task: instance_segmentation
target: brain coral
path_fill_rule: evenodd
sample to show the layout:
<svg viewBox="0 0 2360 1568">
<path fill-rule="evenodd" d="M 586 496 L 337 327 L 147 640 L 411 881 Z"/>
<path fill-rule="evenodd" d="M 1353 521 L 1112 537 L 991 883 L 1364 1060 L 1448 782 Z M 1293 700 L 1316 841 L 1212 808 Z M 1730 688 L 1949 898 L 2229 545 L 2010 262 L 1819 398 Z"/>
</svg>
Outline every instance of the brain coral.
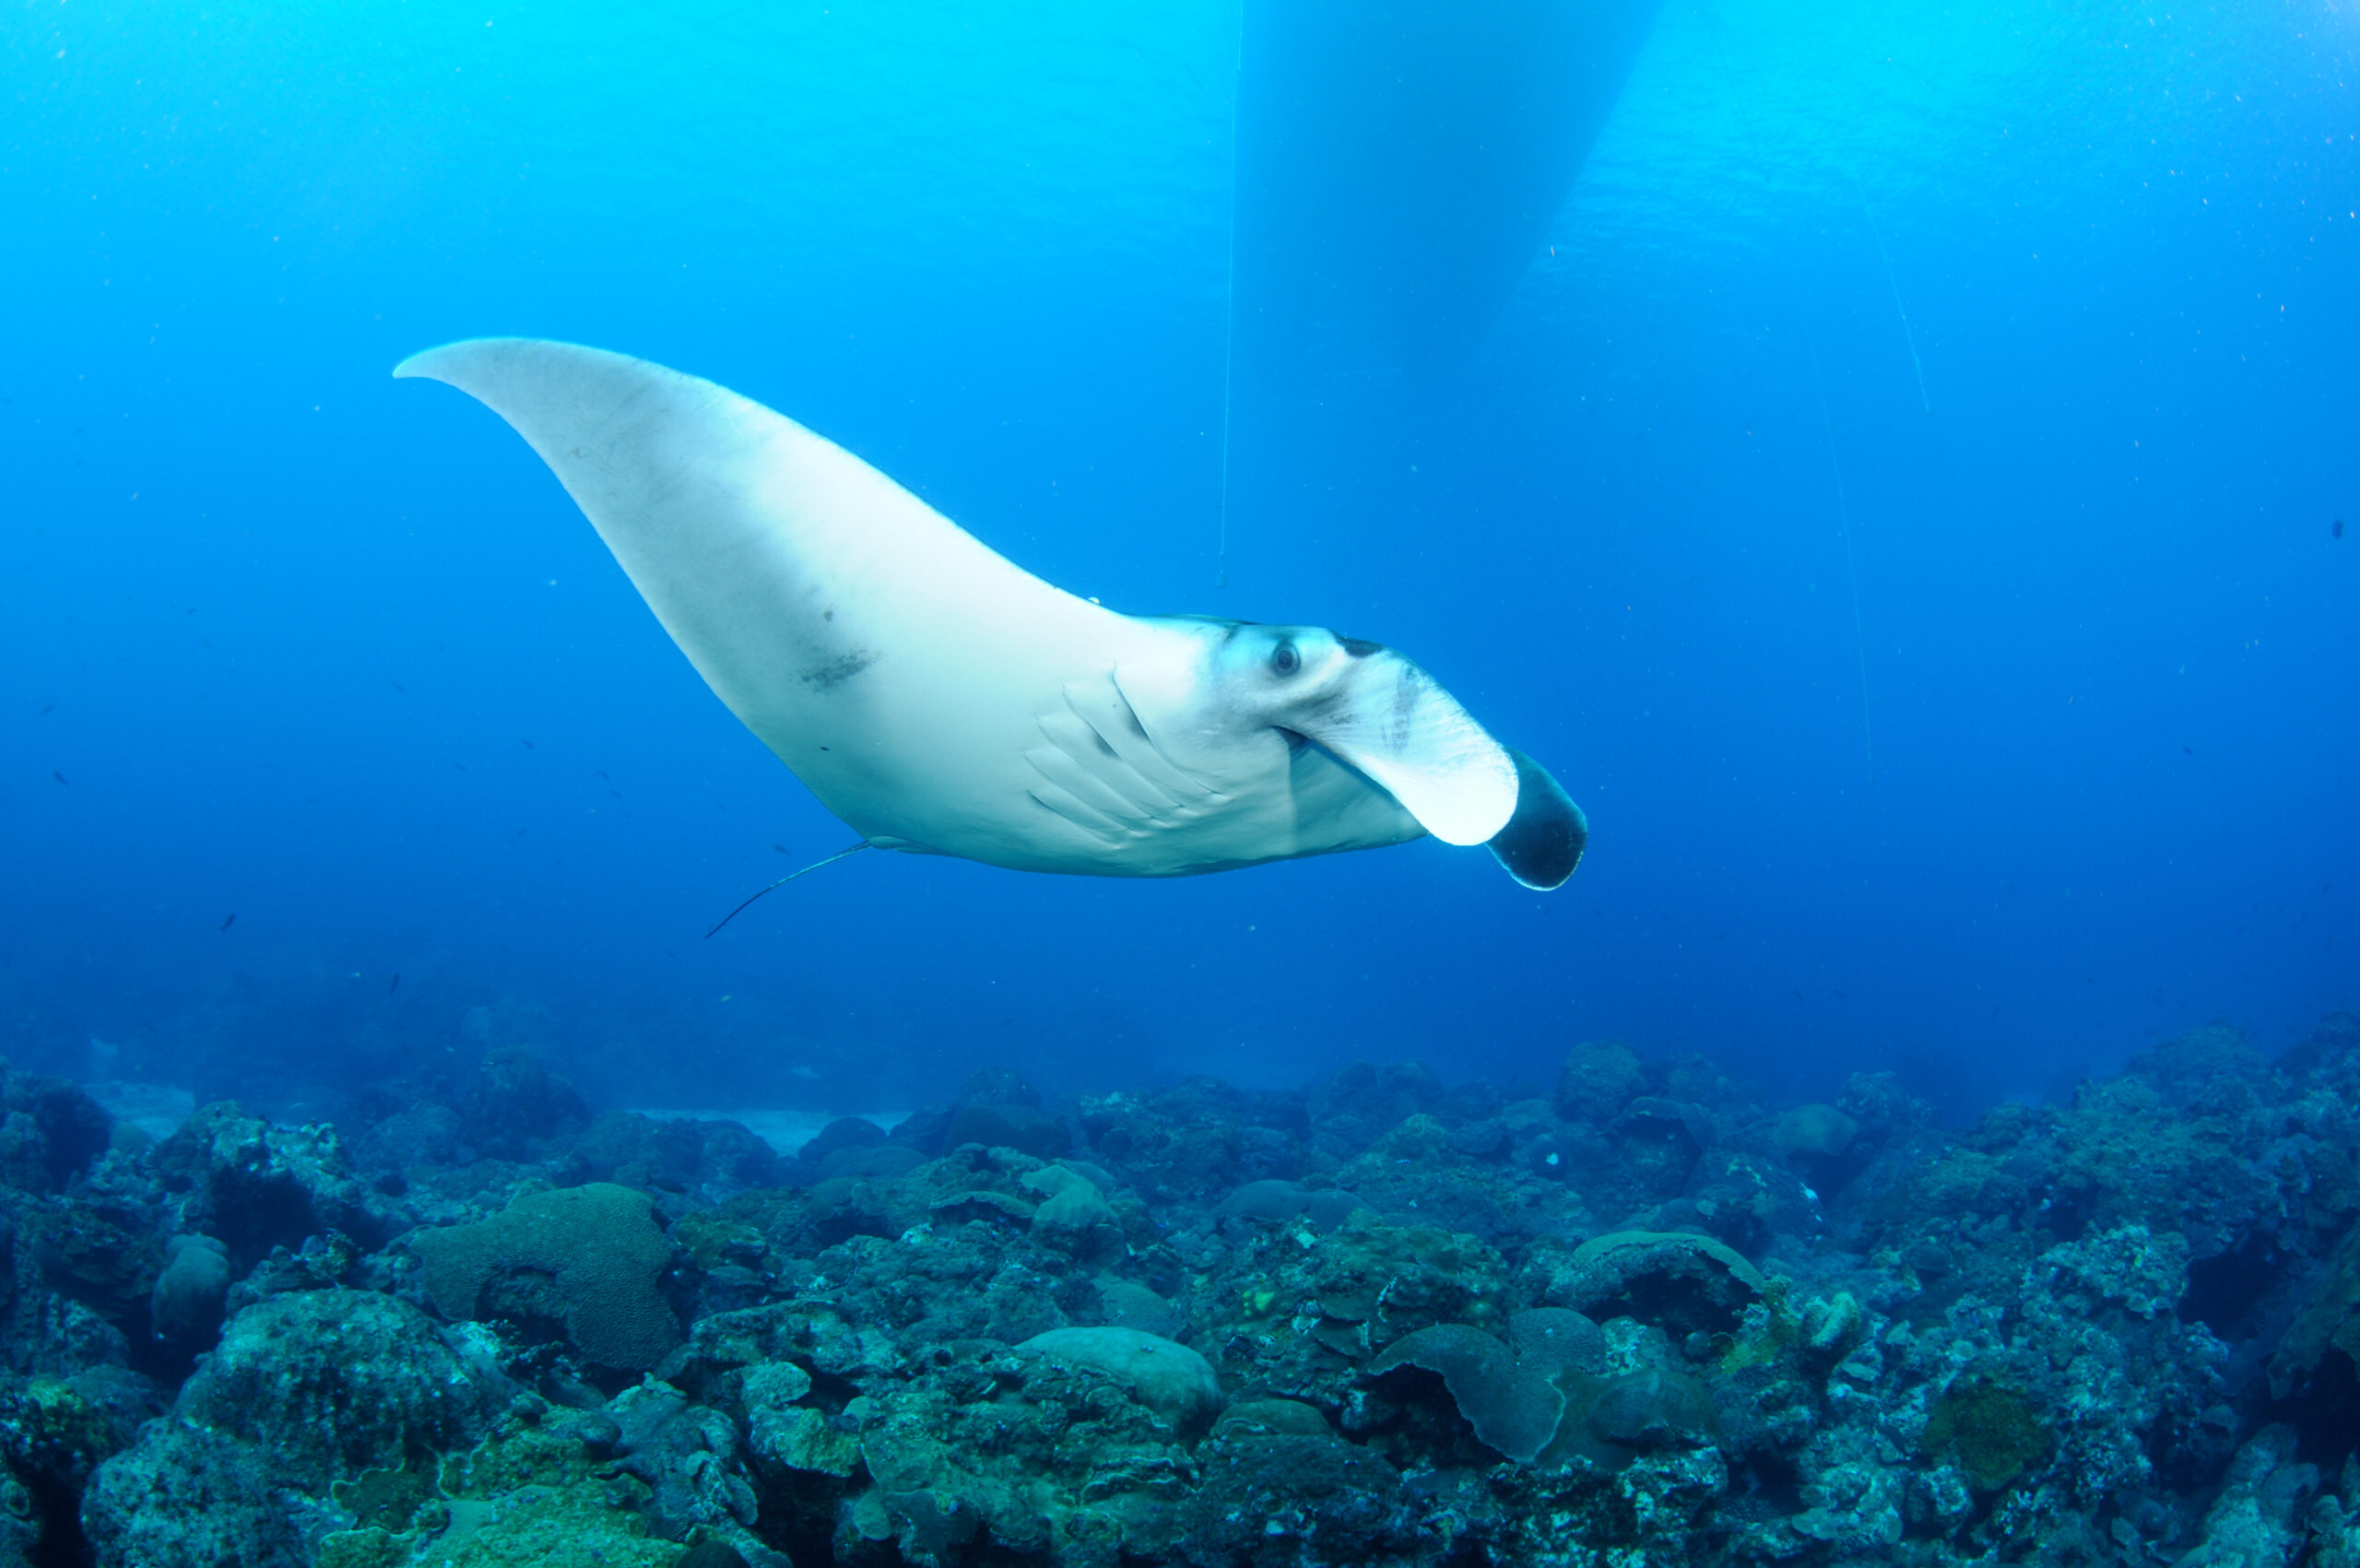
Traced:
<svg viewBox="0 0 2360 1568">
<path fill-rule="evenodd" d="M 645 1197 L 625 1186 L 594 1183 L 580 1187 L 526 1194 L 514 1199 L 503 1212 L 483 1221 L 420 1232 L 409 1239 L 423 1266 L 422 1283 L 439 1311 L 451 1320 L 494 1315 L 548 1319 L 562 1325 L 567 1338 L 589 1360 L 620 1369 L 650 1369 L 678 1342 L 678 1325 L 656 1289 L 672 1252 Z"/>
</svg>

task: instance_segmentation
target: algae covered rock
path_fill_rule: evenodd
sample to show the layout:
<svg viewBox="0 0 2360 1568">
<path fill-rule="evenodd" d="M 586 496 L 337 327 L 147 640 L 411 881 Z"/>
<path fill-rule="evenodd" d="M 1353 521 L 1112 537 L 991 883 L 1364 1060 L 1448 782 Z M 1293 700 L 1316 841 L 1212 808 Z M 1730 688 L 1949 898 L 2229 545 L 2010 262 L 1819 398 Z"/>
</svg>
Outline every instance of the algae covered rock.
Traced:
<svg viewBox="0 0 2360 1568">
<path fill-rule="evenodd" d="M 372 1469 L 401 1468 L 418 1452 L 464 1445 L 479 1438 L 514 1390 L 453 1352 L 422 1313 L 394 1297 L 357 1291 L 315 1291 L 277 1296 L 240 1313 L 226 1327 L 220 1344 L 183 1388 L 171 1420 L 149 1422 L 137 1444 L 100 1464 L 83 1500 L 82 1523 L 101 1563 L 159 1568 L 236 1563 L 264 1568 L 309 1564 L 318 1541 L 339 1522 L 330 1493 L 337 1481 Z"/>
<path fill-rule="evenodd" d="M 2340 1350 L 2360 1363 L 2360 1220 L 2350 1227 L 2319 1280 L 2283 1335 L 2268 1365 L 2272 1394 L 2283 1399 L 2307 1382 L 2330 1350 Z"/>
<path fill-rule="evenodd" d="M 2205 1515 L 2201 1543 L 2179 1559 L 2174 1568 L 2281 1568 L 2295 1560 L 2314 1532 L 2305 1527 L 2304 1508 L 2321 1483 L 2318 1468 L 2298 1458 L 2295 1432 L 2284 1424 L 2265 1427 L 2235 1456 L 2223 1487 Z"/>
<path fill-rule="evenodd" d="M 570 1433 L 540 1427 L 511 1425 L 474 1450 L 452 1455 L 442 1463 L 436 1483 L 441 1498 L 426 1504 L 395 1544 L 400 1555 L 376 1560 L 389 1564 L 416 1562 L 440 1568 L 670 1568 L 682 1557 L 682 1547 L 653 1534 L 640 1510 L 648 1500 L 647 1489 L 631 1477 L 619 1475 Z M 324 1551 L 321 1568 L 333 1568 Z"/>
<path fill-rule="evenodd" d="M 592 1362 L 631 1371 L 655 1367 L 679 1341 L 678 1325 L 656 1287 L 672 1254 L 646 1197 L 629 1188 L 595 1183 L 581 1187 L 525 1194 L 490 1220 L 414 1233 L 408 1243 L 422 1263 L 422 1283 L 439 1312 L 451 1320 L 502 1316 L 555 1323 L 572 1344 Z"/>
<path fill-rule="evenodd" d="M 1086 1175 L 1065 1165 L 1052 1164 L 1020 1178 L 1020 1185 L 1042 1198 L 1031 1219 L 1035 1231 L 1062 1245 L 1079 1250 L 1094 1237 L 1104 1237 L 1112 1245 L 1120 1246 L 1117 1215 L 1094 1182 Z"/>
<path fill-rule="evenodd" d="M 0 1184 L 33 1194 L 62 1191 L 107 1148 L 112 1130 L 112 1119 L 80 1087 L 65 1080 L 11 1069 L 0 1061 Z"/>
<path fill-rule="evenodd" d="M 1215 1443 L 1205 1458 L 1202 1481 L 1185 1511 L 1184 1560 L 1200 1565 L 1246 1563 L 1263 1568 L 1292 1568 L 1304 1563 L 1413 1563 L 1438 1560 L 1444 1542 L 1398 1471 L 1378 1454 L 1325 1434 L 1238 1431 Z"/>
<path fill-rule="evenodd" d="M 1952 1459 L 1977 1491 L 1990 1492 L 2005 1488 L 2048 1452 L 2053 1439 L 2037 1406 L 2023 1392 L 1988 1379 L 1972 1377 L 1959 1380 L 1931 1406 L 1924 1433 L 1924 1447 L 1929 1456 Z"/>
<path fill-rule="evenodd" d="M 255 1443 L 269 1453 L 280 1480 L 322 1491 L 335 1476 L 399 1460 L 407 1444 L 443 1448 L 475 1440 L 513 1392 L 452 1350 L 425 1315 L 398 1298 L 368 1291 L 338 1290 L 280 1294 L 242 1312 L 226 1326 L 220 1343 L 180 1393 L 175 1418 Z"/>
<path fill-rule="evenodd" d="M 166 1248 L 167 1264 L 150 1292 L 150 1319 L 157 1335 L 169 1341 L 184 1342 L 207 1340 L 221 1323 L 224 1300 L 232 1278 L 226 1247 L 215 1238 L 200 1235 L 173 1236 Z"/>
<path fill-rule="evenodd" d="M 311 1568 L 308 1537 L 324 1529 L 324 1510 L 302 1508 L 301 1500 L 274 1494 L 271 1457 L 252 1444 L 191 1427 L 159 1421 L 138 1445 L 100 1466 L 83 1498 L 79 1521 L 101 1568 Z"/>
<path fill-rule="evenodd" d="M 1859 1121 L 1835 1106 L 1815 1102 L 1795 1107 L 1771 1119 L 1765 1132 L 1772 1148 L 1783 1156 L 1831 1160 L 1847 1153 L 1860 1132 Z"/>
<path fill-rule="evenodd" d="M 1162 1417 L 1183 1433 L 1204 1430 L 1221 1408 L 1222 1397 L 1218 1378 L 1204 1358 L 1186 1346 L 1133 1329 L 1103 1327 L 1065 1327 L 1034 1336 L 1016 1347 L 1019 1353 L 1095 1371 L 1126 1388 L 1137 1402 Z"/>
<path fill-rule="evenodd" d="M 396 1215 L 385 1197 L 356 1176 L 334 1129 L 324 1125 L 282 1127 L 245 1114 L 233 1102 L 217 1102 L 199 1109 L 180 1130 L 155 1149 L 151 1163 L 168 1189 L 187 1194 L 186 1222 L 222 1241 L 234 1263 L 242 1269 L 280 1245 L 298 1250 L 307 1239 L 336 1231 L 365 1246 L 378 1245 L 396 1230 Z"/>
<path fill-rule="evenodd" d="M 2079 1242 L 2059 1244 L 2041 1256 L 2035 1267 L 2046 1276 L 2052 1289 L 2081 1291 L 2089 1303 L 2116 1303 L 2141 1318 L 2153 1319 L 2172 1310 L 2187 1291 L 2189 1254 L 2186 1239 L 2175 1231 L 2154 1235 L 2146 1226 L 2134 1224 L 2084 1237 Z"/>
<path fill-rule="evenodd" d="M 813 1387 L 810 1375 L 791 1362 L 773 1362 L 747 1369 L 739 1386 L 746 1413 L 749 1449 L 758 1461 L 781 1469 L 849 1479 L 859 1469 L 859 1439 L 820 1409 L 802 1403 Z"/>
<path fill-rule="evenodd" d="M 1102 1311 L 1110 1326 L 1130 1328 L 1165 1338 L 1174 1338 L 1183 1324 L 1182 1316 L 1173 1303 L 1152 1290 L 1133 1280 L 1111 1280 L 1101 1285 L 1099 1293 Z"/>
<path fill-rule="evenodd" d="M 1646 1090 L 1645 1073 L 1638 1056 L 1629 1046 L 1617 1043 L 1585 1042 L 1573 1046 L 1562 1067 L 1555 1100 L 1559 1112 L 1569 1119 L 1606 1122 Z"/>
</svg>

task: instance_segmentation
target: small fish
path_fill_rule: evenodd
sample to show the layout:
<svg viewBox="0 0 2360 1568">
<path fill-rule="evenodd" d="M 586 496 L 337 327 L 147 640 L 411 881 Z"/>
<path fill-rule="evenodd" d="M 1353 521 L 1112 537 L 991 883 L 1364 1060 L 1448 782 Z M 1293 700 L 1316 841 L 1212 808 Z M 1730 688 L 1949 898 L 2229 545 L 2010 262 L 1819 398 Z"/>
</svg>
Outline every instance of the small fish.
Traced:
<svg viewBox="0 0 2360 1568">
<path fill-rule="evenodd" d="M 2189 756 L 2193 757 L 2195 754 L 2192 747 L 2184 745 L 2183 749 L 2184 753 Z"/>
<path fill-rule="evenodd" d="M 392 996 L 398 989 L 403 976 L 396 971 L 393 975 L 387 990 L 388 996 Z"/>
<path fill-rule="evenodd" d="M 520 744 L 528 749 L 536 749 L 535 744 L 528 739 L 524 739 L 520 737 Z"/>
<path fill-rule="evenodd" d="M 1848 1001 L 1848 997 L 1844 991 L 1838 989 L 1833 991 L 1834 996 L 1840 999 Z"/>
<path fill-rule="evenodd" d="M 54 703 L 45 704 L 41 708 L 37 716 L 44 716 L 54 711 Z"/>
<path fill-rule="evenodd" d="M 609 776 L 603 771 L 594 771 L 596 776 L 603 781 L 608 780 Z"/>
<path fill-rule="evenodd" d="M 1793 990 L 1791 993 L 1797 1001 L 1800 1002 L 1805 1000 L 1803 994 L 1799 990 Z"/>
<path fill-rule="evenodd" d="M 619 792 L 610 788 L 609 791 L 610 796 L 618 799 L 622 799 Z"/>
<path fill-rule="evenodd" d="M 784 855 L 790 855 L 789 850 L 782 844 L 774 843 L 771 846 L 776 852 Z"/>
<path fill-rule="evenodd" d="M 466 771 L 465 765 L 454 761 L 453 765 L 457 771 Z"/>
<path fill-rule="evenodd" d="M 219 932 L 225 933 L 233 925 L 238 914 L 233 911 L 228 914 L 218 928 Z"/>
<path fill-rule="evenodd" d="M 2334 520 L 2331 525 L 2331 537 L 2336 540 L 2341 540 L 2344 532 L 2344 522 L 2339 518 Z"/>
<path fill-rule="evenodd" d="M 397 681 L 391 683 L 395 691 L 406 693 L 406 687 L 400 682 Z"/>
<path fill-rule="evenodd" d="M 62 772 L 53 770 L 52 775 L 55 782 L 62 785 L 67 784 L 67 781 Z"/>
</svg>

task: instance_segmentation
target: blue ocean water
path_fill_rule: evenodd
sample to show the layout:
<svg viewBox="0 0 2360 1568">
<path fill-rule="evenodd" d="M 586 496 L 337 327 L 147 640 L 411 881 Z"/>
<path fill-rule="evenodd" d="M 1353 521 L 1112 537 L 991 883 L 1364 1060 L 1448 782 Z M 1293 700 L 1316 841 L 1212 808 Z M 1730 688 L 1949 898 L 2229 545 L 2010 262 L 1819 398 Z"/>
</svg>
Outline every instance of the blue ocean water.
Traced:
<svg viewBox="0 0 2360 1568">
<path fill-rule="evenodd" d="M 1576 1039 L 1699 1051 L 1783 1092 L 1816 1093 L 1869 1067 L 1958 1107 L 2046 1091 L 2213 1017 L 2274 1048 L 2354 996 L 2360 920 L 2360 20 L 2340 5 L 1670 0 L 1505 301 L 1411 301 L 1481 326 L 1440 357 L 1363 337 L 1280 355 L 1232 318 L 1233 200 L 1276 144 L 1237 136 L 1240 18 L 1234 6 L 575 6 L 375 3 L 321 6 L 29 4 L 0 26 L 0 448 L 9 570 L 0 575 L 0 990 L 19 1065 L 171 1082 L 260 1106 L 522 1042 L 612 1103 L 867 1108 L 940 1099 L 985 1061 L 1067 1087 L 1151 1083 L 1198 1071 L 1292 1085 L 1351 1058 L 1424 1057 L 1446 1074 L 1546 1079 Z M 1323 624 L 1398 646 L 1562 780 L 1590 814 L 1590 857 L 1559 893 L 1520 890 L 1484 855 L 1430 843 L 1168 883 L 1030 877 L 949 860 L 867 855 L 766 898 L 714 940 L 701 934 L 749 890 L 851 838 L 704 690 L 538 460 L 482 407 L 386 371 L 417 348 L 482 334 L 550 336 L 636 353 L 728 384 L 847 444 L 1030 571 L 1117 607 Z M 1376 124 L 1350 186 L 1462 222 L 1463 183 Z M 1338 288 L 1392 286 L 1339 253 Z"/>
</svg>

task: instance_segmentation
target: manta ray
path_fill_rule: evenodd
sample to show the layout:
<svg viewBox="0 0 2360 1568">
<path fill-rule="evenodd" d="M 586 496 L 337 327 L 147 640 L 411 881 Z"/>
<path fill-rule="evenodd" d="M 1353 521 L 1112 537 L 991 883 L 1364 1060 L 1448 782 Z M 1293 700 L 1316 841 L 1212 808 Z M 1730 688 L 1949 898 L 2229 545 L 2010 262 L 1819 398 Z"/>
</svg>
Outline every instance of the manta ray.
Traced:
<svg viewBox="0 0 2360 1568">
<path fill-rule="evenodd" d="M 1205 617 L 1123 615 L 1028 574 L 856 455 L 778 413 L 714 383 L 621 354 L 554 342 L 487 338 L 437 348 L 407 360 L 394 374 L 442 381 L 478 399 L 511 424 L 554 471 L 681 651 L 727 708 L 869 847 L 964 858 L 1021 871 L 1171 878 L 1433 837 L 1490 850 L 1524 887 L 1550 890 L 1572 876 L 1587 839 L 1584 815 L 1540 763 L 1495 740 L 1419 666 L 1386 646 L 1324 630 Z"/>
</svg>

